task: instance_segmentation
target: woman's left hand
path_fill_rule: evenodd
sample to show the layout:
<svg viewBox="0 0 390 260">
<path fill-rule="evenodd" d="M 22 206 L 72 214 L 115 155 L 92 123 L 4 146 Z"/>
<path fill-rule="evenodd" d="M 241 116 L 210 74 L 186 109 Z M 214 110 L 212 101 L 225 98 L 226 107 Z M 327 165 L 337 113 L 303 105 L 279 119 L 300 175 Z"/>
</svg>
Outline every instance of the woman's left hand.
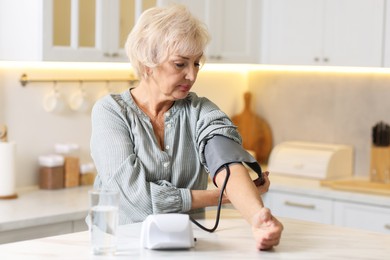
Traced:
<svg viewBox="0 0 390 260">
<path fill-rule="evenodd" d="M 273 216 L 268 208 L 263 208 L 254 215 L 252 222 L 252 229 L 253 235 L 255 239 L 257 249 L 262 250 L 268 250 L 275 246 L 279 244 L 281 236 L 283 230 L 283 226 L 281 222 L 274 217 Z"/>
</svg>

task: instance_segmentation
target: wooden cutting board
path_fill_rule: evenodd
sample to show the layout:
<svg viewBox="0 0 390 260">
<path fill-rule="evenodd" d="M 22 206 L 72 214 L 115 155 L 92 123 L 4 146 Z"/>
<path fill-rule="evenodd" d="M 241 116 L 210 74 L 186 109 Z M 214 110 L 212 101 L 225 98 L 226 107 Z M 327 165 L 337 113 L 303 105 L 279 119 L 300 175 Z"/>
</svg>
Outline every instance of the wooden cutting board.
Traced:
<svg viewBox="0 0 390 260">
<path fill-rule="evenodd" d="M 243 140 L 243 147 L 248 150 L 251 150 L 255 152 L 257 161 L 261 163 L 267 163 L 272 147 L 272 134 L 271 129 L 268 123 L 261 117 L 255 113 L 251 109 L 251 104 L 252 94 L 249 92 L 244 93 L 244 94 L 244 110 L 239 114 L 232 117 L 232 121 L 238 128 Z"/>
</svg>

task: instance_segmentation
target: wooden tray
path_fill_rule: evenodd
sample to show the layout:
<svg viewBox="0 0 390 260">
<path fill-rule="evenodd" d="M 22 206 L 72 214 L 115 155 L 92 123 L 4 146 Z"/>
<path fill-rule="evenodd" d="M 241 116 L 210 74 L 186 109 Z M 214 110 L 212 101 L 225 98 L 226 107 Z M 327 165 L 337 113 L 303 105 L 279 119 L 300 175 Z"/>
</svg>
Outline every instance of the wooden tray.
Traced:
<svg viewBox="0 0 390 260">
<path fill-rule="evenodd" d="M 327 180 L 321 181 L 321 185 L 329 187 L 334 189 L 352 191 L 357 192 L 361 192 L 377 194 L 382 195 L 390 195 L 390 183 L 370 182 L 372 181 L 367 180 L 353 179 L 342 179 L 340 180 Z"/>
</svg>

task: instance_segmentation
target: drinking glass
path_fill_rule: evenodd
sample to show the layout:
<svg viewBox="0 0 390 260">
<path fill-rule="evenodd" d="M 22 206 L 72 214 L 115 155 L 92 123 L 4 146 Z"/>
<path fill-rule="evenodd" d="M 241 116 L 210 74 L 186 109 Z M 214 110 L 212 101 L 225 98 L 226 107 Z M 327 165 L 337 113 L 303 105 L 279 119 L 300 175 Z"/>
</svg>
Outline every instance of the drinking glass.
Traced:
<svg viewBox="0 0 390 260">
<path fill-rule="evenodd" d="M 93 190 L 89 191 L 90 203 L 90 228 L 89 226 L 92 250 L 93 254 L 100 255 L 114 254 L 116 250 L 117 236 L 118 214 L 119 194 L 117 191 L 103 190 Z"/>
</svg>

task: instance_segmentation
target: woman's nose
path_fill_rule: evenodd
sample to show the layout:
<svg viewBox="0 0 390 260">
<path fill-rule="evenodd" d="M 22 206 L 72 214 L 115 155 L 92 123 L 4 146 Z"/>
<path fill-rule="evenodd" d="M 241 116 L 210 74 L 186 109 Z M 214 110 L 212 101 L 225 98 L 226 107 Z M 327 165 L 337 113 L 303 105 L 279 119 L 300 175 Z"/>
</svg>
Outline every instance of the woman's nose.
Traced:
<svg viewBox="0 0 390 260">
<path fill-rule="evenodd" d="M 192 81 L 196 81 L 195 80 L 197 76 L 198 71 L 197 68 L 189 67 L 186 73 L 186 74 L 185 78 L 188 80 Z"/>
</svg>

